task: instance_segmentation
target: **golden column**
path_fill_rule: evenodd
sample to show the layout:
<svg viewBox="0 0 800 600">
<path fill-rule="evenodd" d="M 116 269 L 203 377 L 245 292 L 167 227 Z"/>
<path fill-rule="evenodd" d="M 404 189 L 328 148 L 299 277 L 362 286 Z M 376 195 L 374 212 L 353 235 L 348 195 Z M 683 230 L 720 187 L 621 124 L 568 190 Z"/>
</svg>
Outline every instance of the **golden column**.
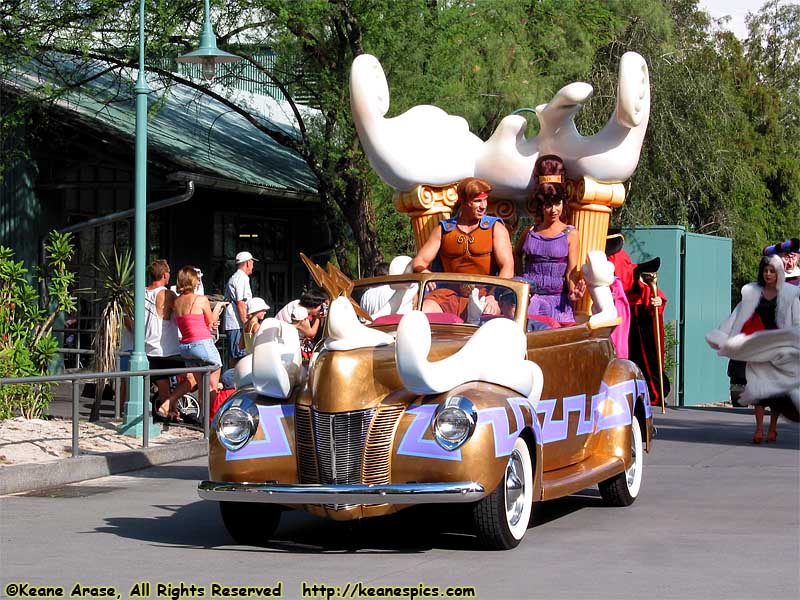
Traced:
<svg viewBox="0 0 800 600">
<path fill-rule="evenodd" d="M 421 248 L 441 219 L 449 218 L 458 199 L 457 182 L 447 186 L 441 186 L 419 185 L 407 192 L 395 192 L 393 196 L 394 205 L 399 212 L 408 214 L 411 220 L 417 251 Z"/>
<path fill-rule="evenodd" d="M 457 192 L 458 182 L 447 186 L 441 186 L 419 185 L 407 192 L 395 192 L 393 196 L 394 205 L 399 212 L 408 214 L 411 220 L 417 252 L 427 240 L 431 233 L 437 226 L 440 220 L 449 218 L 458 199 Z M 502 217 L 507 228 L 512 235 L 519 223 L 519 216 L 515 202 L 509 199 L 495 199 L 490 196 L 486 214 Z"/>
<path fill-rule="evenodd" d="M 519 224 L 519 215 L 516 204 L 512 199 L 495 199 L 490 196 L 487 211 L 488 214 L 502 218 L 507 229 L 512 237 Z"/>
<path fill-rule="evenodd" d="M 594 250 L 604 251 L 610 216 L 613 208 L 621 207 L 625 199 L 625 188 L 623 183 L 601 183 L 587 177 L 577 180 L 568 180 L 566 189 L 570 210 L 570 223 L 579 230 L 580 247 L 578 269 L 585 263 L 588 252 Z M 585 322 L 591 314 L 591 298 L 588 291 L 576 305 L 575 310 L 576 320 Z"/>
</svg>

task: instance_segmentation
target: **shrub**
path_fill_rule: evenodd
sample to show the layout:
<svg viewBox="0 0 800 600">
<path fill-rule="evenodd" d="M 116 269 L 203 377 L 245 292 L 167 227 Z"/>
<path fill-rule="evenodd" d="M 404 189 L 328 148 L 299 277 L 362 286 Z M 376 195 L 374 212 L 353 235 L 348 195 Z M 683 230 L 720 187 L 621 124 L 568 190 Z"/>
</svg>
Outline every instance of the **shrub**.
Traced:
<svg viewBox="0 0 800 600">
<path fill-rule="evenodd" d="M 76 299 L 70 294 L 76 275 L 67 268 L 74 252 L 71 234 L 52 231 L 45 246 L 46 264 L 35 268 L 31 277 L 22 261 L 15 261 L 13 249 L 0 245 L 0 377 L 24 377 L 45 375 L 58 350 L 58 341 L 52 333 L 53 323 L 60 312 L 73 312 L 76 307 Z M 47 384 L 19 384 L 0 387 L 0 420 L 20 414 L 28 418 L 38 418 L 44 415 L 52 398 L 51 386 Z M 31 281 L 44 284 L 45 296 L 40 297 Z"/>
</svg>

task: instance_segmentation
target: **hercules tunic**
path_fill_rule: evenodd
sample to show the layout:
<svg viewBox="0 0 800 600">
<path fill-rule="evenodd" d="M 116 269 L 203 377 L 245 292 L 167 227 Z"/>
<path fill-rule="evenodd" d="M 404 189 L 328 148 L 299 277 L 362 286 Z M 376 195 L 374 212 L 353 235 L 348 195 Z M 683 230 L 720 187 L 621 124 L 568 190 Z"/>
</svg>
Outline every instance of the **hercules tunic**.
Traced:
<svg viewBox="0 0 800 600">
<path fill-rule="evenodd" d="M 497 222 L 504 223 L 500 217 L 484 216 L 475 230 L 467 234 L 457 228 L 457 219 L 447 219 L 439 222 L 442 229 L 442 238 L 439 254 L 443 272 L 484 275 L 495 275 L 498 269 L 493 255 L 493 227 Z M 438 303 L 444 312 L 461 316 L 466 313 L 469 290 L 457 290 L 441 287 L 427 295 L 425 299 L 431 299 Z"/>
</svg>

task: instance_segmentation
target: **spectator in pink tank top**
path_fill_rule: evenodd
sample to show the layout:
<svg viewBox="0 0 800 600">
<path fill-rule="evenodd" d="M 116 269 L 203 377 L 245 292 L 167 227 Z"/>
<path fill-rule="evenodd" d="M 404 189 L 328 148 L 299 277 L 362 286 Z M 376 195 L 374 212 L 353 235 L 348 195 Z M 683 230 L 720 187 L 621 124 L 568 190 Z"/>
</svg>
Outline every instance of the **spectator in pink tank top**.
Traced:
<svg viewBox="0 0 800 600">
<path fill-rule="evenodd" d="M 181 295 L 174 301 L 174 312 L 176 321 L 181 334 L 180 353 L 189 367 L 213 365 L 218 368 L 209 374 L 210 396 L 212 406 L 216 396 L 222 362 L 219 353 L 212 340 L 212 334 L 219 326 L 219 321 L 215 319 L 208 298 L 195 293 L 198 283 L 198 276 L 195 267 L 188 265 L 181 268 L 178 274 L 177 289 Z M 195 372 L 195 377 L 199 380 L 200 374 Z"/>
</svg>

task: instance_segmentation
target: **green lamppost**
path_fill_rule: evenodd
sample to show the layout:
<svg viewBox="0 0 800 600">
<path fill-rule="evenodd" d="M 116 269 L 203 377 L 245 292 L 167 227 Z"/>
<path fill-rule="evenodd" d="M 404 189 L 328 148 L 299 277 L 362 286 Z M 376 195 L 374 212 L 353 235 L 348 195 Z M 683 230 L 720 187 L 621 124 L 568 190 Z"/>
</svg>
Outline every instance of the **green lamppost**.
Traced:
<svg viewBox="0 0 800 600">
<path fill-rule="evenodd" d="M 144 0 L 139 1 L 139 62 L 138 77 L 134 89 L 136 96 L 135 161 L 135 199 L 134 203 L 135 221 L 134 254 L 135 259 L 134 282 L 134 346 L 129 366 L 132 371 L 148 369 L 149 365 L 144 349 L 144 326 L 145 316 L 144 305 L 146 254 L 147 136 L 147 101 L 150 90 L 145 80 L 144 35 Z M 180 57 L 178 61 L 202 63 L 204 80 L 214 79 L 215 64 L 240 60 L 237 56 L 217 49 L 215 36 L 211 27 L 209 0 L 204 0 L 205 18 L 198 50 Z M 131 436 L 141 436 L 146 424 L 149 428 L 150 435 L 157 435 L 161 429 L 153 426 L 150 411 L 144 409 L 148 402 L 145 396 L 142 377 L 132 377 L 125 419 L 119 430 Z M 145 422 L 141 422 L 141 414 L 146 414 Z"/>
</svg>

